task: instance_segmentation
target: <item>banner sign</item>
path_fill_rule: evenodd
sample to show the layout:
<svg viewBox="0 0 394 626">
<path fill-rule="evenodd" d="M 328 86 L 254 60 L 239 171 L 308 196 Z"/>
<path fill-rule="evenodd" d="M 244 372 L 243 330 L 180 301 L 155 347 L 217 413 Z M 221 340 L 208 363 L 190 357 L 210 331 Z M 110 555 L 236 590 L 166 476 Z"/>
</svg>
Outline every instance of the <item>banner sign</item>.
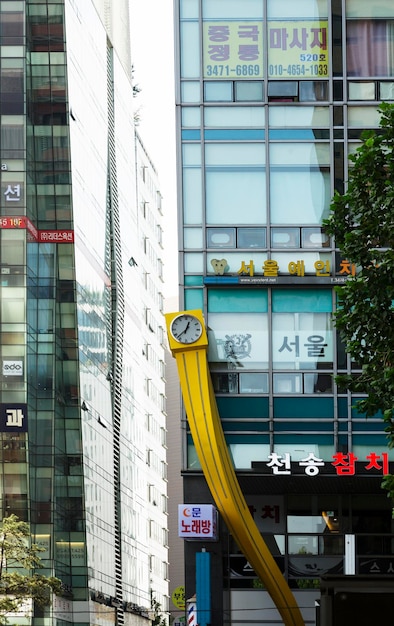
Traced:
<svg viewBox="0 0 394 626">
<path fill-rule="evenodd" d="M 297 20 L 269 21 L 267 25 L 268 60 L 268 77 L 276 79 L 303 79 L 328 78 L 328 21 L 312 19 L 310 20 Z M 263 69 L 263 44 L 265 33 L 264 21 L 235 22 L 231 21 L 219 22 L 204 22 L 203 39 L 203 60 L 204 64 L 203 75 L 205 79 L 237 80 L 262 78 L 264 74 Z"/>
<path fill-rule="evenodd" d="M 267 456 L 268 462 L 252 462 L 252 468 L 261 470 L 266 469 L 266 472 L 274 475 L 299 475 L 304 474 L 310 477 L 316 476 L 321 472 L 324 474 L 333 474 L 339 476 L 353 476 L 359 474 L 365 475 L 367 473 L 376 476 L 384 476 L 390 473 L 390 464 L 388 452 L 380 452 L 382 453 L 371 452 L 362 459 L 354 454 L 338 452 L 332 455 L 332 461 L 326 461 L 318 457 L 311 451 L 305 458 L 292 462 L 290 453 L 281 454 L 274 452 Z"/>
</svg>

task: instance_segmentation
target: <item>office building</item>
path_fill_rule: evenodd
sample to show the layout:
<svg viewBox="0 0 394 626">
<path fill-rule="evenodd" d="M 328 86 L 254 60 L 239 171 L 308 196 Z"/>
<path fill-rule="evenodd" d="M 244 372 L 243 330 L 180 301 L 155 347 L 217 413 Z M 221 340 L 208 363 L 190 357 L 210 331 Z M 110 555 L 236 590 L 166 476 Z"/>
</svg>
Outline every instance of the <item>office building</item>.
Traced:
<svg viewBox="0 0 394 626">
<path fill-rule="evenodd" d="M 180 310 L 203 310 L 208 331 L 208 362 L 225 440 L 243 494 L 259 530 L 300 609 L 306 624 L 316 624 L 315 604 L 320 602 L 320 580 L 323 575 L 393 576 L 391 503 L 380 486 L 383 474 L 389 473 L 393 452 L 388 450 L 381 416 L 367 419 L 353 408 L 357 398 L 335 384 L 334 375 L 357 373 L 357 363 L 351 363 L 331 321 L 336 304 L 335 286 L 343 284 L 356 270 L 321 228 L 335 190 L 343 193 L 348 175 L 348 154 L 356 151 L 363 129 L 379 127 L 378 103 L 394 99 L 393 42 L 394 7 L 390 0 L 373 3 L 362 0 L 182 0 L 176 1 L 176 89 L 181 282 Z M 185 583 L 187 599 L 196 593 L 196 556 L 203 548 L 211 553 L 211 623 L 220 624 L 282 623 L 275 604 L 221 517 L 218 542 L 195 540 L 185 542 Z M 195 442 L 185 426 L 184 504 L 217 504 L 203 473 Z"/>
<path fill-rule="evenodd" d="M 44 612 L 34 610 L 25 624 L 147 624 L 153 599 L 167 612 L 168 592 L 165 389 L 162 308 L 162 208 L 157 173 L 135 128 L 127 1 L 60 0 L 0 1 L 1 44 L 1 246 L 1 444 L 2 516 L 14 513 L 31 524 L 32 537 L 42 548 L 43 573 L 61 578 L 65 594 Z"/>
</svg>

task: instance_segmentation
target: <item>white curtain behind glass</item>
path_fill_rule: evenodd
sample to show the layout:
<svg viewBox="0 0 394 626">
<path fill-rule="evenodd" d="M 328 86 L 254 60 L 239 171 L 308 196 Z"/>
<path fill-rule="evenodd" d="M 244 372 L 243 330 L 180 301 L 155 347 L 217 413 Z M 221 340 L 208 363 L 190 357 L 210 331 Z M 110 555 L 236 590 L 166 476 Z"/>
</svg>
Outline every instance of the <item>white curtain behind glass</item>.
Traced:
<svg viewBox="0 0 394 626">
<path fill-rule="evenodd" d="M 392 76 L 394 69 L 394 20 L 356 20 L 347 22 L 347 70 L 348 76 L 360 77 L 379 76 Z"/>
</svg>

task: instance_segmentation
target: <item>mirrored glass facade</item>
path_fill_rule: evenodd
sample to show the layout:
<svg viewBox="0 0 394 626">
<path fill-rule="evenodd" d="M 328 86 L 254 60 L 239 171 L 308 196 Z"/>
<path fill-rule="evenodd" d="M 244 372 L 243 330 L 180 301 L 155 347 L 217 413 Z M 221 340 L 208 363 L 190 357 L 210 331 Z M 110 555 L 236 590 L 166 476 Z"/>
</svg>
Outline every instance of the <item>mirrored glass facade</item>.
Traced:
<svg viewBox="0 0 394 626">
<path fill-rule="evenodd" d="M 162 209 L 157 173 L 136 130 L 134 121 L 129 39 L 116 39 L 129 23 L 127 2 L 106 3 L 107 10 L 118 16 L 112 22 L 115 34 L 105 29 L 102 3 L 67 0 L 0 1 L 0 186 L 0 255 L 1 451 L 0 468 L 2 517 L 13 513 L 30 524 L 32 540 L 41 546 L 42 573 L 62 579 L 62 593 L 47 610 L 35 609 L 28 618 L 15 617 L 17 623 L 42 625 L 70 623 L 130 624 L 146 623 L 153 597 L 165 613 L 168 601 L 167 511 L 162 272 Z"/>
<path fill-rule="evenodd" d="M 342 372 L 357 375 L 358 365 L 348 359 L 333 323 L 336 301 L 335 286 L 343 284 L 356 271 L 321 228 L 335 191 L 344 192 L 349 169 L 348 155 L 357 149 L 363 129 L 379 127 L 378 103 L 394 100 L 392 60 L 394 9 L 390 0 L 384 0 L 377 6 L 360 0 L 176 0 L 177 79 L 180 251 L 182 272 L 181 309 L 203 309 L 209 334 L 209 362 L 223 429 L 244 494 L 289 584 L 299 596 L 307 622 L 315 624 L 314 603 L 319 593 L 319 576 L 325 573 L 349 574 L 344 535 L 355 534 L 354 574 L 372 575 L 376 565 L 381 574 L 394 574 L 390 504 L 380 489 L 381 479 L 394 457 L 387 447 L 381 415 L 367 419 L 353 408 L 357 398 L 335 384 L 334 377 Z M 262 586 L 223 527 L 220 557 L 215 562 L 221 573 L 214 582 L 215 622 L 270 623 L 272 616 L 252 594 Z M 183 496 L 187 502 L 212 501 L 201 473 L 191 437 L 187 437 Z M 186 565 L 186 597 L 193 596 L 195 581 L 193 567 Z M 199 547 L 186 544 L 188 565 Z M 368 502 L 374 500 L 373 513 Z"/>
</svg>

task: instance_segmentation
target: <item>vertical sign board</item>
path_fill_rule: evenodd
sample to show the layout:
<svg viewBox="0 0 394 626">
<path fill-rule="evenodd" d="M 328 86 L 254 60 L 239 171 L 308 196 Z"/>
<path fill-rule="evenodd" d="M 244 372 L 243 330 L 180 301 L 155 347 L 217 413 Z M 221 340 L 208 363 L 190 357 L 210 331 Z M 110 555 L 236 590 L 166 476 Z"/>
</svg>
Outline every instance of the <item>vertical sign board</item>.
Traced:
<svg viewBox="0 0 394 626">
<path fill-rule="evenodd" d="M 204 551 L 196 553 L 196 590 L 197 612 L 197 620 L 198 626 L 209 626 L 211 623 L 211 553 Z"/>
</svg>

